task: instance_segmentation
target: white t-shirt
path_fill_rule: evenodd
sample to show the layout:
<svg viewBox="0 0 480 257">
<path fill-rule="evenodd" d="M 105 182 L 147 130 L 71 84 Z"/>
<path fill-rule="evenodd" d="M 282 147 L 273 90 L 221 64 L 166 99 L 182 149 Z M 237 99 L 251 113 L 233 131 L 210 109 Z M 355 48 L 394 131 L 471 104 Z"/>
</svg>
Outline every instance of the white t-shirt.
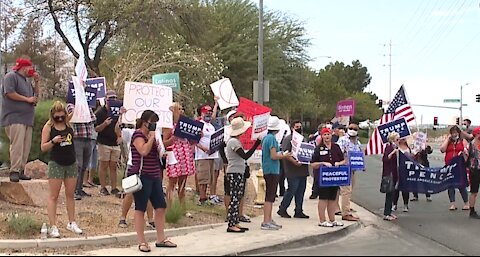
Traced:
<svg viewBox="0 0 480 257">
<path fill-rule="evenodd" d="M 199 145 L 203 146 L 204 148 L 209 149 L 210 147 L 211 135 L 215 133 L 215 131 L 216 131 L 214 127 L 211 123 L 207 123 L 203 121 L 200 121 L 204 123 L 203 132 L 203 136 L 200 140 Z M 219 158 L 219 156 L 218 151 L 210 155 L 201 150 L 197 147 L 195 147 L 195 160 L 202 160 L 215 159 Z"/>
</svg>

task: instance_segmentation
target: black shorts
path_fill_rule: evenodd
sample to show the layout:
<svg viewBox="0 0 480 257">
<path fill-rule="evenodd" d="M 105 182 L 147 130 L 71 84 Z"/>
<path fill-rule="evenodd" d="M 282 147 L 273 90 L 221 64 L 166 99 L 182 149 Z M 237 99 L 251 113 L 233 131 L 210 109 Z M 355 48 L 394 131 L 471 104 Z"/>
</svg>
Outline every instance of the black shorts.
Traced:
<svg viewBox="0 0 480 257">
<path fill-rule="evenodd" d="M 152 177 L 141 176 L 141 180 L 143 185 L 142 190 L 139 191 L 133 194 L 135 203 L 135 211 L 141 211 L 145 212 L 147 208 L 148 201 L 150 200 L 154 209 L 154 210 L 159 209 L 166 209 L 167 207 L 163 190 L 162 181 L 160 178 L 150 178 Z"/>
<path fill-rule="evenodd" d="M 276 174 L 266 174 L 268 175 L 264 175 L 264 177 L 266 184 L 266 194 L 265 201 L 267 202 L 274 203 L 277 195 L 277 191 L 279 183 L 280 177 L 280 175 Z"/>
<path fill-rule="evenodd" d="M 480 170 L 470 169 L 470 193 L 477 193 L 479 192 L 480 182 Z"/>
<path fill-rule="evenodd" d="M 316 193 L 319 197 L 320 200 L 327 200 L 332 201 L 336 200 L 339 188 L 340 187 L 317 187 L 316 189 Z"/>
<path fill-rule="evenodd" d="M 231 192 L 230 185 L 230 184 L 228 180 L 227 173 L 225 173 L 224 178 L 224 188 L 225 196 L 230 196 L 230 190 Z M 244 185 L 242 195 L 245 196 L 246 189 L 247 183 L 247 179 L 244 175 L 243 177 L 244 181 Z"/>
</svg>

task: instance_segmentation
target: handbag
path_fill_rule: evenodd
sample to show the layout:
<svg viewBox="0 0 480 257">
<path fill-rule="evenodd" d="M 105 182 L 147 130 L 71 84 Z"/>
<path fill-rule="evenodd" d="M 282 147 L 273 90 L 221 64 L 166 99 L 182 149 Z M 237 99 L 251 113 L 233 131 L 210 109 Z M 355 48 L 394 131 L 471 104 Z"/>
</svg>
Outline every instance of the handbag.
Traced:
<svg viewBox="0 0 480 257">
<path fill-rule="evenodd" d="M 248 179 L 251 177 L 250 168 L 247 164 L 245 167 L 245 171 L 244 176 L 247 180 Z"/>
<path fill-rule="evenodd" d="M 383 176 L 381 181 L 380 192 L 385 194 L 393 192 L 395 189 L 394 181 L 393 180 L 392 176 Z"/>
<path fill-rule="evenodd" d="M 141 190 L 142 190 L 143 186 L 140 176 L 143 168 L 143 157 L 142 155 L 141 161 L 141 165 L 140 167 L 139 174 L 134 174 L 123 179 L 122 182 L 122 189 L 123 187 L 125 193 L 127 194 L 131 193 L 135 193 Z"/>
</svg>

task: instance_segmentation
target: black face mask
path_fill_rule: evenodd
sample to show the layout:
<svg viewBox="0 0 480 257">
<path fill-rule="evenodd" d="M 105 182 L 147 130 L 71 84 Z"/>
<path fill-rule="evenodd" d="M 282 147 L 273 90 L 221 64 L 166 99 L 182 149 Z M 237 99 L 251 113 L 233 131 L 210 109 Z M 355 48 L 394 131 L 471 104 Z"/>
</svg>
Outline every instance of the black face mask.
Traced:
<svg viewBox="0 0 480 257">
<path fill-rule="evenodd" d="M 295 131 L 300 134 L 304 133 L 303 132 L 303 129 L 301 128 L 297 129 Z"/>
<path fill-rule="evenodd" d="M 147 127 L 149 131 L 156 131 L 157 125 L 156 123 L 149 123 L 149 125 Z"/>
</svg>

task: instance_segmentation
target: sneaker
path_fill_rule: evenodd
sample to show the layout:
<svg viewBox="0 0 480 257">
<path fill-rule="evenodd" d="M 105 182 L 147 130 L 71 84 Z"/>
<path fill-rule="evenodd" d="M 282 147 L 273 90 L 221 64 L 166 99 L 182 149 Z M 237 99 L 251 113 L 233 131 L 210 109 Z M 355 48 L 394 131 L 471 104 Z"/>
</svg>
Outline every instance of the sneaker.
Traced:
<svg viewBox="0 0 480 257">
<path fill-rule="evenodd" d="M 431 197 L 427 197 L 426 201 L 428 202 L 432 202 L 433 201 Z"/>
<path fill-rule="evenodd" d="M 276 226 L 271 223 L 262 223 L 261 225 L 261 229 L 264 230 L 279 230 L 280 228 Z"/>
<path fill-rule="evenodd" d="M 84 197 L 91 197 L 92 195 L 87 193 L 83 190 L 81 190 L 80 193 L 81 196 Z"/>
<path fill-rule="evenodd" d="M 288 218 L 288 219 L 292 218 L 287 212 L 287 211 L 278 210 L 277 214 L 281 217 L 284 218 Z"/>
<path fill-rule="evenodd" d="M 308 198 L 312 200 L 313 200 L 318 198 L 318 195 L 313 194 Z"/>
<path fill-rule="evenodd" d="M 309 219 L 310 217 L 302 212 L 303 213 L 299 213 L 294 215 L 294 218 L 303 219 Z"/>
<path fill-rule="evenodd" d="M 116 195 L 120 193 L 120 192 L 121 191 L 116 188 L 115 188 L 111 190 L 110 194 L 112 195 Z"/>
<path fill-rule="evenodd" d="M 409 201 L 414 202 L 418 202 L 419 200 L 419 199 L 415 197 L 416 198 L 414 198 Z"/>
<path fill-rule="evenodd" d="M 332 223 L 334 227 L 342 227 L 345 225 L 343 223 L 338 221 L 333 221 L 335 222 L 330 222 Z"/>
<path fill-rule="evenodd" d="M 50 228 L 49 235 L 52 238 L 60 238 L 60 234 L 58 229 L 57 226 L 53 226 Z"/>
<path fill-rule="evenodd" d="M 151 230 L 155 230 L 156 229 L 155 224 L 154 222 L 148 222 L 147 220 L 146 224 L 147 228 Z"/>
<path fill-rule="evenodd" d="M 403 211 L 404 213 L 408 213 L 409 211 L 409 209 L 407 205 L 406 207 L 404 207 Z"/>
<path fill-rule="evenodd" d="M 9 178 L 10 180 L 10 182 L 18 183 L 20 180 L 20 176 L 19 172 L 10 172 Z"/>
<path fill-rule="evenodd" d="M 120 220 L 119 223 L 119 227 L 122 228 L 127 228 L 128 226 L 127 222 L 125 221 L 127 220 Z"/>
<path fill-rule="evenodd" d="M 28 181 L 31 180 L 31 177 L 28 176 L 23 174 L 19 174 L 19 179 L 22 180 Z"/>
<path fill-rule="evenodd" d="M 333 228 L 334 226 L 334 224 L 330 223 L 332 222 L 326 221 L 324 222 L 319 224 L 320 227 L 324 227 Z"/>
<path fill-rule="evenodd" d="M 110 194 L 106 188 L 102 188 L 100 191 L 100 193 L 101 195 L 106 196 L 110 195 Z"/>
<path fill-rule="evenodd" d="M 392 212 L 398 211 L 397 210 L 397 205 L 394 205 L 392 208 Z"/>
<path fill-rule="evenodd" d="M 279 223 L 276 223 L 272 218 L 272 221 L 270 223 L 275 226 L 279 228 L 279 229 L 283 228 L 283 226 L 278 224 Z"/>
<path fill-rule="evenodd" d="M 82 198 L 81 194 L 75 193 L 74 195 L 74 199 L 78 201 L 83 199 Z"/>
<path fill-rule="evenodd" d="M 76 234 L 82 234 L 83 232 L 78 226 L 75 222 L 74 222 L 67 224 L 67 230 L 68 230 Z"/>
</svg>

